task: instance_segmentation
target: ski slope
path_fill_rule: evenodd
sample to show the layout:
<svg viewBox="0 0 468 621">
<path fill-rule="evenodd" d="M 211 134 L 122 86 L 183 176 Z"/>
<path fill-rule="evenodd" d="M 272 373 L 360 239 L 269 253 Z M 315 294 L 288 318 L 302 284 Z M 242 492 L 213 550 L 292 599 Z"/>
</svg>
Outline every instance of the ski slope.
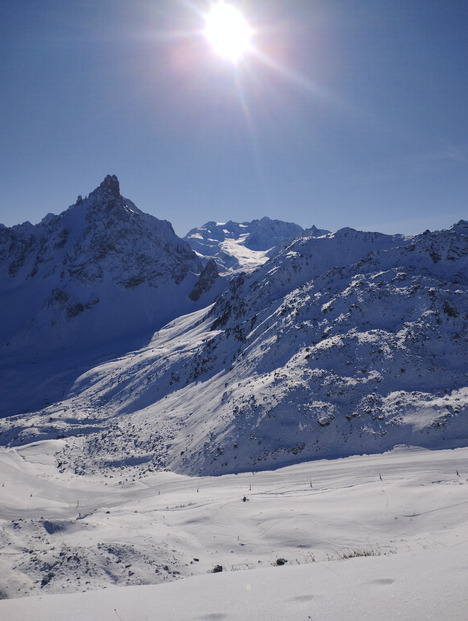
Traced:
<svg viewBox="0 0 468 621">
<path fill-rule="evenodd" d="M 123 621 L 202 619 L 206 620 L 321 619 L 436 619 L 465 620 L 468 613 L 468 525 L 465 517 L 468 504 L 468 449 L 432 451 L 400 446 L 386 454 L 303 463 L 274 471 L 196 478 L 162 471 L 134 481 L 121 477 L 83 476 L 57 472 L 56 456 L 64 440 L 51 440 L 0 451 L 0 594 L 0 618 L 20 620 Z"/>
</svg>

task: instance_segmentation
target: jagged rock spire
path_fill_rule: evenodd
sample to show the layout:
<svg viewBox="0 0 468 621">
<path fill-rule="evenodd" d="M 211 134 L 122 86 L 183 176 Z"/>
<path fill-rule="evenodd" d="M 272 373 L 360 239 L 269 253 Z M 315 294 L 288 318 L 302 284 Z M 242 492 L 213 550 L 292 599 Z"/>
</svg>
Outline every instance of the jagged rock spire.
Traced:
<svg viewBox="0 0 468 621">
<path fill-rule="evenodd" d="M 103 189 L 109 190 L 112 195 L 116 198 L 120 198 L 120 187 L 118 179 L 116 175 L 107 175 L 104 180 L 99 187 Z"/>
</svg>

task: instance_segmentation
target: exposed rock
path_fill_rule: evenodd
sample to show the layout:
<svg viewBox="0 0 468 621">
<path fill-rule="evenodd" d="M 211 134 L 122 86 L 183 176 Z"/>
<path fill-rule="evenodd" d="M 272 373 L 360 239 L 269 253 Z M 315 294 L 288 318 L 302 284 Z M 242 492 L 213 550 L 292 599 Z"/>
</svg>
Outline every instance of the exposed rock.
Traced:
<svg viewBox="0 0 468 621">
<path fill-rule="evenodd" d="M 198 301 L 202 295 L 210 291 L 210 290 L 219 276 L 216 262 L 212 259 L 210 259 L 200 275 L 198 280 L 189 296 L 193 301 Z"/>
</svg>

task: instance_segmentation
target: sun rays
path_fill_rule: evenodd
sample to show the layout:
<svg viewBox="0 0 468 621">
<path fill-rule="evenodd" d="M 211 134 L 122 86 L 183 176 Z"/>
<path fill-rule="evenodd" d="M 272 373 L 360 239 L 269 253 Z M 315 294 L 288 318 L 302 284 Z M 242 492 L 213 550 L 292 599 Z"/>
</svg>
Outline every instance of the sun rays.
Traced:
<svg viewBox="0 0 468 621">
<path fill-rule="evenodd" d="M 244 17 L 234 6 L 222 1 L 214 5 L 205 17 L 206 24 L 204 32 L 206 38 L 215 52 L 219 56 L 236 64 L 247 52 L 250 48 L 253 31 Z"/>
</svg>

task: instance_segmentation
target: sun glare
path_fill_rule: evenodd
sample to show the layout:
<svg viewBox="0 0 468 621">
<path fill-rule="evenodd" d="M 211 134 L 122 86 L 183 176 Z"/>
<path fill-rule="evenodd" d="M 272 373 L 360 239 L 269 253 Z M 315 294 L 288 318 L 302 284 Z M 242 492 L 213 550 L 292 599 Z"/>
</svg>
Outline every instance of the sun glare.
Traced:
<svg viewBox="0 0 468 621">
<path fill-rule="evenodd" d="M 249 49 L 252 31 L 242 14 L 233 6 L 222 1 L 216 4 L 211 10 L 206 17 L 205 36 L 217 54 L 222 57 L 235 63 L 240 60 Z"/>
</svg>

